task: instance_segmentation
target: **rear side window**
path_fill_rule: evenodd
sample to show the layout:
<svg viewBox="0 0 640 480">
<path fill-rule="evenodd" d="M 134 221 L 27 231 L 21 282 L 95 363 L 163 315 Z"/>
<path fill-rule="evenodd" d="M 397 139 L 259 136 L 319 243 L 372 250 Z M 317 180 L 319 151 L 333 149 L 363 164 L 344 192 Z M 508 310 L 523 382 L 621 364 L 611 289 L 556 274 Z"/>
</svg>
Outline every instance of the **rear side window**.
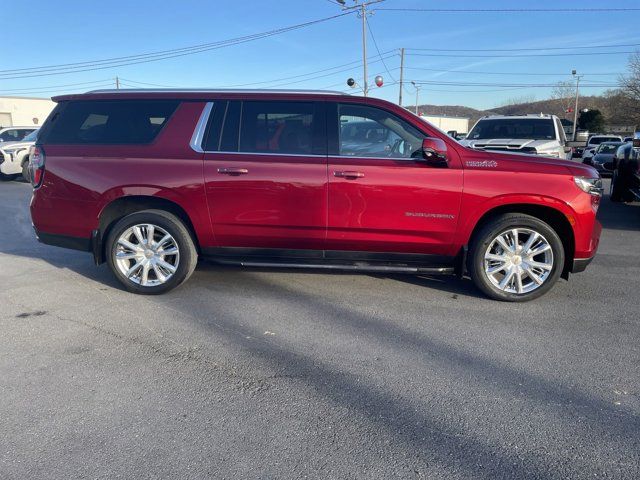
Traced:
<svg viewBox="0 0 640 480">
<path fill-rule="evenodd" d="M 82 101 L 70 102 L 56 112 L 51 118 L 40 141 L 44 143 L 57 144 L 146 144 L 152 142 L 164 126 L 179 104 L 178 100 L 119 100 L 117 101 Z"/>
<path fill-rule="evenodd" d="M 326 155 L 326 142 L 323 104 L 316 102 L 280 101 L 230 101 L 217 103 L 217 107 L 210 121 L 208 137 L 205 143 L 205 151 L 212 151 L 274 154 L 285 155 Z"/>
<path fill-rule="evenodd" d="M 244 102 L 242 111 L 240 137 L 240 151 L 250 153 L 312 154 L 314 104 L 298 102 Z"/>
</svg>

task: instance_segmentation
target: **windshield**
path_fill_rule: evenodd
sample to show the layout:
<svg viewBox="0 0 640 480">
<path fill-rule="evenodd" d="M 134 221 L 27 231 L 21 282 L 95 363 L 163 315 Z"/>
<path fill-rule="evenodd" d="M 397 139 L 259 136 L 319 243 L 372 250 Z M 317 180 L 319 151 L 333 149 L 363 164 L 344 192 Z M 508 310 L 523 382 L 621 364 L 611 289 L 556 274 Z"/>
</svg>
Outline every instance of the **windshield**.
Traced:
<svg viewBox="0 0 640 480">
<path fill-rule="evenodd" d="M 620 138 L 616 137 L 592 137 L 589 141 L 590 146 L 591 145 L 600 145 L 601 143 L 608 142 L 616 142 L 620 141 Z"/>
<path fill-rule="evenodd" d="M 519 119 L 515 118 L 507 118 L 503 119 L 483 119 L 478 122 L 467 136 L 467 140 L 496 139 L 520 139 L 543 140 L 551 140 L 555 139 L 555 131 L 552 119 L 540 118 L 523 118 Z"/>
<path fill-rule="evenodd" d="M 34 131 L 24 137 L 22 141 L 29 142 L 35 142 L 37 136 L 38 130 L 34 130 Z"/>
<path fill-rule="evenodd" d="M 597 153 L 610 154 L 614 154 L 617 149 L 620 145 L 620 143 L 603 143 L 598 147 L 597 152 Z"/>
</svg>

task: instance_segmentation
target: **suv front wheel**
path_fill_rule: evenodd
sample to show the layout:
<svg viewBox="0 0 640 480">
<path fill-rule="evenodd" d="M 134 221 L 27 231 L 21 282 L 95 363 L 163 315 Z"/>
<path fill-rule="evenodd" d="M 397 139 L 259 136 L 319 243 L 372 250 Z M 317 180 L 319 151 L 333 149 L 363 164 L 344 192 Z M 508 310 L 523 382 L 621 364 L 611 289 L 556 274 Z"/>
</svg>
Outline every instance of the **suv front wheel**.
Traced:
<svg viewBox="0 0 640 480">
<path fill-rule="evenodd" d="M 117 222 L 108 235 L 106 245 L 107 261 L 110 268 L 116 277 L 128 291 L 141 294 L 161 294 L 181 285 L 193 272 L 197 262 L 197 252 L 189 230 L 175 215 L 161 210 L 145 210 L 128 215 Z"/>
<path fill-rule="evenodd" d="M 562 272 L 565 260 L 564 249 L 559 236 L 549 225 L 537 218 L 524 214 L 504 214 L 485 225 L 474 237 L 469 253 L 468 269 L 472 279 L 478 288 L 490 297 L 499 300 L 515 302 L 531 300 L 545 294 L 558 279 Z"/>
</svg>

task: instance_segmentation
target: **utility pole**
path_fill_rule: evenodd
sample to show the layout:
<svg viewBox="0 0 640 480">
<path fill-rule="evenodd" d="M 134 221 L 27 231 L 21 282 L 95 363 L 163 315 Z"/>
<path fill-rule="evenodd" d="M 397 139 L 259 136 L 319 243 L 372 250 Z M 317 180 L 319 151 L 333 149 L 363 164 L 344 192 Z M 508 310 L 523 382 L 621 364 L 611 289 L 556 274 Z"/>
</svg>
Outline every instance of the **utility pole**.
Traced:
<svg viewBox="0 0 640 480">
<path fill-rule="evenodd" d="M 370 5 L 382 2 L 385 0 L 374 0 L 358 2 L 358 0 L 353 0 L 356 4 L 350 7 L 346 6 L 345 0 L 335 0 L 342 6 L 344 11 L 354 10 L 358 10 L 358 15 L 362 20 L 362 42 L 363 64 L 363 93 L 365 97 L 368 96 L 368 81 L 367 58 L 367 44 L 366 40 L 367 36 L 367 15 L 372 14 L 367 12 L 367 7 Z"/>
<path fill-rule="evenodd" d="M 577 71 L 573 69 L 572 74 L 576 80 L 576 90 L 575 99 L 574 114 L 573 137 L 573 141 L 576 142 L 577 132 L 577 128 L 578 112 L 579 90 L 579 83 L 582 76 L 581 75 L 577 75 Z"/>
<path fill-rule="evenodd" d="M 415 114 L 418 115 L 419 115 L 418 111 L 419 93 L 420 87 L 415 81 L 411 81 L 412 84 L 416 90 L 415 110 Z"/>
<path fill-rule="evenodd" d="M 399 91 L 399 101 L 398 103 L 401 108 L 402 106 L 403 84 L 404 61 L 404 55 L 405 49 L 401 47 L 400 52 L 401 57 L 400 66 Z"/>
<path fill-rule="evenodd" d="M 115 78 L 115 83 L 116 89 L 119 89 L 120 87 L 119 77 L 117 75 Z"/>
</svg>

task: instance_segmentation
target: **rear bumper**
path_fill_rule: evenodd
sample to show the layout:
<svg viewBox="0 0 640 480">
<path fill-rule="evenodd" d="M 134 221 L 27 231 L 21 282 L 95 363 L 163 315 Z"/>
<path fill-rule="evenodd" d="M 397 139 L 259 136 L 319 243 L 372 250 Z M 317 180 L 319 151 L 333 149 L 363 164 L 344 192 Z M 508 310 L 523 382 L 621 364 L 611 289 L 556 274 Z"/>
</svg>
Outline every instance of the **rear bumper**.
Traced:
<svg viewBox="0 0 640 480">
<path fill-rule="evenodd" d="M 36 236 L 39 242 L 45 244 L 70 249 L 89 252 L 92 252 L 92 243 L 90 238 L 84 238 L 41 232 L 34 228 Z"/>
</svg>

